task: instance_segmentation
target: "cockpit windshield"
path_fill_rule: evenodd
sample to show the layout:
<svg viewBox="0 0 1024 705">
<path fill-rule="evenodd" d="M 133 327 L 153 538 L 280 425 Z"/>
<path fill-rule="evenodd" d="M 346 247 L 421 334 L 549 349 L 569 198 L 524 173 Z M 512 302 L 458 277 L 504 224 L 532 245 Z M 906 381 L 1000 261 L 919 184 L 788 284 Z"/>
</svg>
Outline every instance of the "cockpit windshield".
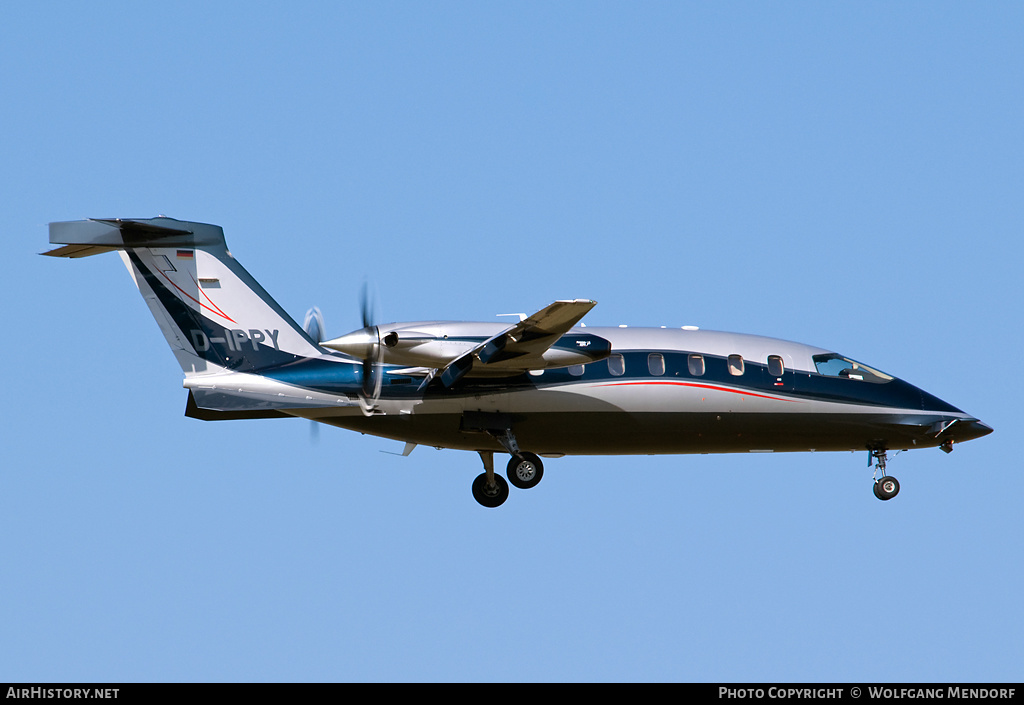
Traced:
<svg viewBox="0 0 1024 705">
<path fill-rule="evenodd" d="M 879 383 L 890 382 L 893 377 L 875 369 L 833 353 L 812 356 L 814 363 L 819 374 L 826 376 L 858 380 Z"/>
</svg>

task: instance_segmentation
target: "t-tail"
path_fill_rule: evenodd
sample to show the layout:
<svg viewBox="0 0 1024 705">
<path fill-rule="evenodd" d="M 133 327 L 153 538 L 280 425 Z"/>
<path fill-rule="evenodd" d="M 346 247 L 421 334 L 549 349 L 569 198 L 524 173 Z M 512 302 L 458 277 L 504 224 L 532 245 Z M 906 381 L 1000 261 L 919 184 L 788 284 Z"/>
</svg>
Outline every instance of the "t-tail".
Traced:
<svg viewBox="0 0 1024 705">
<path fill-rule="evenodd" d="M 254 372 L 310 357 L 319 357 L 324 353 L 233 257 L 226 246 L 222 227 L 160 217 L 151 219 L 88 220 L 50 223 L 50 243 L 64 246 L 43 254 L 52 256 L 76 258 L 112 251 L 118 251 L 187 377 L 214 372 Z"/>
</svg>

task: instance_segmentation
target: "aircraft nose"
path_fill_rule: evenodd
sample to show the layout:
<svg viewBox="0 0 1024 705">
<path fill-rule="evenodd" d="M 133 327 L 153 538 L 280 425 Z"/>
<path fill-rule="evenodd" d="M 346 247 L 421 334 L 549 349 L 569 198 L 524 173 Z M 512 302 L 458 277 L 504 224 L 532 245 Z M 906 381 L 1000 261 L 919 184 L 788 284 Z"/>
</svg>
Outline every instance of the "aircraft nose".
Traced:
<svg viewBox="0 0 1024 705">
<path fill-rule="evenodd" d="M 979 438 L 992 433 L 994 429 L 976 418 L 968 422 L 959 424 L 951 430 L 954 431 L 954 436 L 957 442 L 962 442 Z"/>
</svg>

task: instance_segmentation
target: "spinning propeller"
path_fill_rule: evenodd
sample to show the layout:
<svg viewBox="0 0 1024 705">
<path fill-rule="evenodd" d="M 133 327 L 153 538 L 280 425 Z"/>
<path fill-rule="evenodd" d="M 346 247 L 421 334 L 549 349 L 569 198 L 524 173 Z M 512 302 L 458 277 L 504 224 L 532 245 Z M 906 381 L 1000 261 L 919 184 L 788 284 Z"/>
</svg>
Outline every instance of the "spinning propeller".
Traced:
<svg viewBox="0 0 1024 705">
<path fill-rule="evenodd" d="M 319 308 L 315 306 L 307 311 L 303 325 L 303 329 L 318 346 L 323 341 L 325 328 L 322 314 Z"/>
<path fill-rule="evenodd" d="M 365 351 L 362 356 L 362 408 L 365 414 L 370 415 L 375 407 L 381 391 L 382 381 L 380 372 L 381 348 L 379 328 L 374 322 L 375 316 L 373 303 L 369 294 L 368 285 L 364 283 L 361 299 L 362 332 L 365 336 L 367 342 Z"/>
<path fill-rule="evenodd" d="M 325 328 L 323 316 L 319 308 L 315 306 L 307 311 L 303 324 L 303 329 L 318 346 L 323 340 L 325 336 Z M 311 421 L 310 436 L 311 440 L 315 443 L 319 440 L 319 424 L 315 421 Z"/>
<path fill-rule="evenodd" d="M 362 328 L 330 341 L 315 340 L 318 344 L 360 359 L 362 376 L 360 395 L 360 406 L 364 414 L 372 416 L 381 392 L 382 378 L 380 373 L 381 359 L 381 345 L 379 329 L 375 322 L 374 308 L 368 287 L 364 283 L 360 303 Z M 307 315 L 306 331 L 313 337 L 311 329 L 315 329 L 318 324 L 321 335 L 323 330 L 322 318 L 317 320 L 314 308 Z"/>
</svg>

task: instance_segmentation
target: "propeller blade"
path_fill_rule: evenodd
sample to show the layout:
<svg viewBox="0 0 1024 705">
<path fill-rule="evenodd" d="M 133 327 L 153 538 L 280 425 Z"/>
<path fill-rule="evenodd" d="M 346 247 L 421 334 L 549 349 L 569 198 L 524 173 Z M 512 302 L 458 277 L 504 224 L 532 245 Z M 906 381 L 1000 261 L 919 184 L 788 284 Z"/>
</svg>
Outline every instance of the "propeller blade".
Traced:
<svg viewBox="0 0 1024 705">
<path fill-rule="evenodd" d="M 319 308 L 315 306 L 307 310 L 303 325 L 305 331 L 315 343 L 319 344 L 326 338 L 324 320 L 321 312 Z"/>
<path fill-rule="evenodd" d="M 303 325 L 304 330 L 314 342 L 318 345 L 326 338 L 324 321 L 323 316 L 319 308 L 315 306 L 307 310 Z M 310 443 L 316 445 L 319 441 L 319 424 L 315 421 L 310 421 Z"/>
<path fill-rule="evenodd" d="M 381 391 L 382 381 L 379 368 L 381 357 L 380 334 L 375 322 L 376 317 L 374 302 L 374 298 L 371 294 L 369 284 L 365 281 L 362 288 L 360 304 L 363 327 L 363 337 L 367 342 L 362 359 L 362 392 L 364 413 L 372 413 L 375 408 Z"/>
<path fill-rule="evenodd" d="M 375 384 L 374 365 L 372 358 L 364 358 L 362 365 L 362 390 L 364 397 L 373 398 L 373 393 Z"/>
<path fill-rule="evenodd" d="M 375 325 L 375 312 L 372 298 L 370 295 L 368 283 L 364 283 L 361 295 L 361 312 L 362 324 L 365 329 Z"/>
</svg>

